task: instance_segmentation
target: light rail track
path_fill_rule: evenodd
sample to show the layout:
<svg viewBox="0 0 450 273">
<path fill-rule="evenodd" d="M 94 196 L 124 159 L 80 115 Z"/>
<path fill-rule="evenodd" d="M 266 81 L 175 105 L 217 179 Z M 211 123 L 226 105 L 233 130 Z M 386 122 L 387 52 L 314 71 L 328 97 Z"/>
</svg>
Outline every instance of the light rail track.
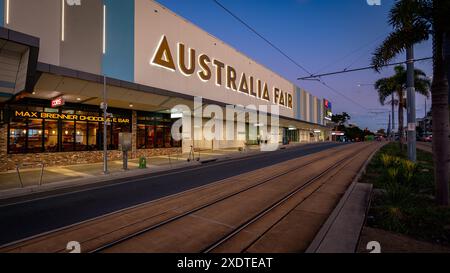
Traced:
<svg viewBox="0 0 450 273">
<path fill-rule="evenodd" d="M 303 164 L 296 166 L 281 174 L 274 175 L 259 182 L 236 192 L 227 195 L 185 212 L 154 225 L 148 227 L 99 247 L 89 252 L 92 253 L 103 252 L 113 248 L 153 230 L 161 228 L 170 223 L 173 223 L 185 217 L 209 207 L 213 206 L 232 197 L 236 196 L 271 182 L 276 179 L 298 171 L 320 161 L 324 161 L 326 159 L 321 158 L 316 160 L 311 160 Z M 306 182 L 292 190 L 274 203 L 260 211 L 257 215 L 253 216 L 244 223 L 225 236 L 221 238 L 214 243 L 204 248 L 203 252 L 207 253 L 212 251 L 237 234 L 266 215 L 292 197 L 335 169 L 344 162 L 351 162 L 354 156 L 358 154 L 362 151 L 367 148 L 363 143 L 363 147 L 347 155 L 348 151 L 343 149 L 334 155 L 345 156 L 324 170 L 324 171 L 313 177 Z"/>
<path fill-rule="evenodd" d="M 204 253 L 210 253 L 212 252 L 232 238 L 256 222 L 275 210 L 277 208 L 285 203 L 294 196 L 305 189 L 310 186 L 321 178 L 328 174 L 332 171 L 337 172 L 345 168 L 348 164 L 352 162 L 353 158 L 366 148 L 362 148 L 346 158 L 334 164 L 316 176 L 312 178 L 302 185 L 292 191 L 272 205 L 266 208 L 230 233 L 219 240 L 213 244 L 209 246 L 202 251 Z M 264 232 L 258 236 L 246 247 L 241 251 L 244 252 L 247 250 L 257 241 L 261 238 L 273 227 L 283 220 L 285 216 L 286 216 L 294 210 L 298 204 L 297 205 L 288 210 L 288 212 L 283 215 Z M 324 185 L 322 184 L 307 195 L 310 196 L 319 190 Z"/>
</svg>

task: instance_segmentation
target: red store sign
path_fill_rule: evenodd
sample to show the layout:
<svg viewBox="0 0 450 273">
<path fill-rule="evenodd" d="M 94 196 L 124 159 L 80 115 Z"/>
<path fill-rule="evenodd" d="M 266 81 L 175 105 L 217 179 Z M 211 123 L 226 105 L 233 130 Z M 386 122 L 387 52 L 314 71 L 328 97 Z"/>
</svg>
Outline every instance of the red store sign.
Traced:
<svg viewBox="0 0 450 273">
<path fill-rule="evenodd" d="M 55 99 L 51 101 L 51 107 L 54 108 L 62 106 L 66 103 L 65 102 L 62 98 L 57 98 L 59 99 Z"/>
</svg>

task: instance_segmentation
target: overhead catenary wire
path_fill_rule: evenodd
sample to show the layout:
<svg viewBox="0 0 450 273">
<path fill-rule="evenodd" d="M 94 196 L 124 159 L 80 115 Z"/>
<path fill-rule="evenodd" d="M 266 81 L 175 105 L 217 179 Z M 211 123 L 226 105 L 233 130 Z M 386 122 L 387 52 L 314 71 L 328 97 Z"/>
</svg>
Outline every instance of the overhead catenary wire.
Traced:
<svg viewBox="0 0 450 273">
<path fill-rule="evenodd" d="M 319 78 L 326 76 L 328 76 L 346 73 L 361 71 L 366 70 L 372 70 L 376 67 L 374 66 L 365 66 L 367 67 L 363 67 L 352 69 L 345 69 L 333 72 L 331 72 L 320 74 L 314 74 L 309 76 L 298 78 L 298 80 L 309 80 Z M 402 61 L 404 62 L 389 63 L 391 64 L 382 65 L 381 67 L 385 67 L 398 65 L 405 64 L 408 62 L 406 61 Z M 432 57 L 425 57 L 427 58 L 422 58 L 412 60 L 415 62 L 418 62 L 432 59 Z"/>
<path fill-rule="evenodd" d="M 336 88 L 330 86 L 322 80 L 320 78 L 320 83 L 332 91 L 340 95 L 344 98 L 365 110 L 369 110 L 368 108 L 357 102 L 336 89 Z"/>
<path fill-rule="evenodd" d="M 270 41 L 257 31 L 251 26 L 244 21 L 238 16 L 231 11 L 223 5 L 217 0 L 213 0 L 214 2 L 228 13 L 237 20 L 245 26 L 255 34 L 262 39 L 267 43 L 273 48 L 293 63 L 305 72 L 310 75 L 312 75 L 312 73 L 288 55 L 282 50 Z"/>
<path fill-rule="evenodd" d="M 323 71 L 325 68 L 329 68 L 332 65 L 339 63 L 344 60 L 355 54 L 365 48 L 371 45 L 375 42 L 388 35 L 385 33 L 384 33 L 380 35 L 375 39 L 362 45 L 356 49 L 340 58 L 332 62 L 331 62 L 317 70 L 314 74 L 318 74 L 318 73 Z M 347 69 L 353 65 L 354 63 L 353 61 L 352 64 L 346 67 Z M 361 57 L 358 57 L 356 61 Z"/>
<path fill-rule="evenodd" d="M 268 44 L 287 59 L 306 73 L 311 76 L 305 78 L 312 78 L 313 74 L 307 69 L 292 58 L 277 46 L 270 41 L 252 27 L 237 15 L 227 8 L 217 0 L 212 1 L 225 11 L 242 24 L 256 35 L 266 42 Z M 319 82 L 330 90 L 336 93 L 351 102 L 366 110 L 367 108 L 348 97 L 334 88 L 325 83 L 323 80 L 319 79 Z"/>
</svg>

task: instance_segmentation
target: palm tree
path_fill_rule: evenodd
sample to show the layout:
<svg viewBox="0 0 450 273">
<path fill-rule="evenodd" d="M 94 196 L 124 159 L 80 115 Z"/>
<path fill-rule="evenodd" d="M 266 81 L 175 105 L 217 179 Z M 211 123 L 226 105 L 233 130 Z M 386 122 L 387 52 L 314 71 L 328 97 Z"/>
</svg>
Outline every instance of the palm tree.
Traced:
<svg viewBox="0 0 450 273">
<path fill-rule="evenodd" d="M 404 92 L 407 86 L 407 73 L 403 65 L 399 65 L 394 68 L 395 74 L 391 77 L 379 79 L 375 84 L 375 87 L 378 92 L 380 104 L 384 105 L 387 99 L 394 93 L 398 98 L 396 101 L 398 104 L 398 127 L 400 143 L 400 149 L 403 150 L 403 139 L 404 133 L 403 129 L 404 119 L 404 108 L 406 108 L 406 101 L 404 96 Z M 414 79 L 416 91 L 417 92 L 429 98 L 429 91 L 431 84 L 425 73 L 421 70 L 415 68 Z"/>
<path fill-rule="evenodd" d="M 446 0 L 398 0 L 390 11 L 389 18 L 389 23 L 394 30 L 375 51 L 372 62 L 377 72 L 399 54 L 404 52 L 408 48 L 417 43 L 427 40 L 431 34 L 433 41 L 433 82 L 431 87 L 432 99 L 433 133 L 433 151 L 435 166 L 436 196 L 436 200 L 438 204 L 445 206 L 449 206 L 449 122 L 448 81 L 446 73 L 449 75 L 450 57 L 450 24 L 448 20 L 450 12 L 450 1 Z"/>
</svg>

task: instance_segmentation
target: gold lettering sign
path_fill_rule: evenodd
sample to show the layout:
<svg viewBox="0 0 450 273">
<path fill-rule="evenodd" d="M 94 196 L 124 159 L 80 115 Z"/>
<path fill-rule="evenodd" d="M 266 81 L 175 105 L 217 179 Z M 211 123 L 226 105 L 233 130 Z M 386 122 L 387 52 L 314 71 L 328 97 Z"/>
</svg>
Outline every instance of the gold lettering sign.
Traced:
<svg viewBox="0 0 450 273">
<path fill-rule="evenodd" d="M 15 117 L 27 118 L 46 119 L 58 120 L 77 121 L 103 122 L 105 118 L 98 116 L 90 116 L 71 114 L 67 114 L 51 113 L 43 112 L 23 111 L 15 111 Z M 129 124 L 131 119 L 121 118 L 107 118 L 107 122 L 116 123 L 120 123 Z"/>
<path fill-rule="evenodd" d="M 152 59 L 149 64 L 167 69 L 171 71 L 177 71 L 176 63 L 180 73 L 187 77 L 197 74 L 200 81 L 207 82 L 213 78 L 213 73 L 215 73 L 215 84 L 220 87 L 224 86 L 228 90 L 236 91 L 270 102 L 293 109 L 293 99 L 292 94 L 283 91 L 279 88 L 273 87 L 273 101 L 267 83 L 245 73 L 238 74 L 235 68 L 220 61 L 203 54 L 198 55 L 195 49 L 189 47 L 182 43 L 178 43 L 174 54 L 178 53 L 177 61 L 175 62 L 167 37 L 163 35 L 155 51 Z"/>
<path fill-rule="evenodd" d="M 165 36 L 164 35 L 157 50 L 152 60 L 152 63 L 159 66 L 164 67 L 168 69 L 175 70 L 175 66 L 168 42 Z"/>
</svg>

